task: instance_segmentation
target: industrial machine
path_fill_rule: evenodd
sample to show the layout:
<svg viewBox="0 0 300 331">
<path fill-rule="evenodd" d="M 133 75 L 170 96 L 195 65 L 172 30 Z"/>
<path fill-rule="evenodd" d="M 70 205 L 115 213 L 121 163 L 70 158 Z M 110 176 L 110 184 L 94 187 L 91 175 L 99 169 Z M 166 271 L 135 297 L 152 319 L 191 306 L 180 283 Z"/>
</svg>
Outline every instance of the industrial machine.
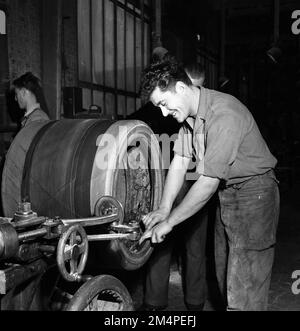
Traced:
<svg viewBox="0 0 300 331">
<path fill-rule="evenodd" d="M 124 213 L 123 208 L 119 201 L 109 196 L 101 197 L 96 206 L 95 217 L 76 219 L 48 218 L 43 216 L 39 216 L 32 210 L 29 202 L 20 203 L 18 209 L 12 218 L 0 218 L 0 300 L 3 309 L 10 309 L 14 308 L 25 309 L 32 304 L 34 293 L 30 296 L 26 295 L 26 300 L 22 300 L 23 306 L 17 306 L 19 297 L 15 295 L 19 287 L 43 275 L 49 268 L 56 266 L 62 278 L 68 282 L 84 283 L 63 309 L 70 310 L 133 310 L 132 300 L 125 286 L 113 276 L 107 275 L 94 276 L 84 274 L 89 252 L 89 242 L 116 240 L 128 240 L 138 244 L 141 234 L 141 220 L 134 220 L 125 225 L 123 223 Z M 96 226 L 102 226 L 102 230 L 107 233 L 88 235 L 85 228 L 94 228 Z"/>
<path fill-rule="evenodd" d="M 143 215 L 158 207 L 162 193 L 164 177 L 159 143 L 152 131 L 145 123 L 133 120 L 127 121 L 119 121 L 92 119 L 66 119 L 57 121 L 33 122 L 22 129 L 14 139 L 8 151 L 2 175 L 1 196 L 4 216 L 0 219 L 0 310 L 43 310 L 47 309 L 62 310 L 133 310 L 132 301 L 127 289 L 112 270 L 128 272 L 138 269 L 146 263 L 153 249 L 148 240 L 139 245 L 139 239 L 143 230 L 141 220 Z"/>
</svg>

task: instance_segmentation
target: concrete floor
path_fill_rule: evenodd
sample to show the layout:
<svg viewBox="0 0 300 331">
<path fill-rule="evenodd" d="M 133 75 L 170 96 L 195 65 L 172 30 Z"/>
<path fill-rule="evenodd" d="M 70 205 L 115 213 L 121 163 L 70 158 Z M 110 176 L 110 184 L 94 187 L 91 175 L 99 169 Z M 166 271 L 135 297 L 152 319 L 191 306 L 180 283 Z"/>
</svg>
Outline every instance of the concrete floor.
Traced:
<svg viewBox="0 0 300 331">
<path fill-rule="evenodd" d="M 297 199 L 296 192 L 285 194 L 281 196 L 281 209 L 280 220 L 277 235 L 277 244 L 275 254 L 275 258 L 269 295 L 269 311 L 295 311 L 300 310 L 300 294 L 293 294 L 292 289 L 293 282 L 297 280 L 292 278 L 293 271 L 298 270 L 299 285 L 294 284 L 295 289 L 300 292 L 300 205 Z M 183 296 L 181 282 L 181 277 L 178 271 L 177 264 L 173 263 L 170 280 L 169 293 L 169 305 L 166 311 L 186 311 L 183 300 Z M 132 272 L 131 279 L 135 279 L 134 285 L 126 284 L 132 296 L 136 310 L 142 304 L 143 292 L 142 280 L 145 269 L 143 268 L 139 270 Z M 205 311 L 212 311 L 223 310 L 219 300 L 214 274 L 211 272 L 208 273 L 208 298 L 204 308 Z"/>
</svg>

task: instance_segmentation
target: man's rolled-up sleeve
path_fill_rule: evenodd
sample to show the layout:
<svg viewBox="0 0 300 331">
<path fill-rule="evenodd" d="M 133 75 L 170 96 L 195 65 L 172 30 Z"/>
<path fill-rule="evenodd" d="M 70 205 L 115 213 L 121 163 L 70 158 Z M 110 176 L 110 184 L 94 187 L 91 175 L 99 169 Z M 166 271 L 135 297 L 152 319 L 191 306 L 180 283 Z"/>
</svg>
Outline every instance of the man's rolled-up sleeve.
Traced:
<svg viewBox="0 0 300 331">
<path fill-rule="evenodd" d="M 244 134 L 241 118 L 235 114 L 223 114 L 216 118 L 207 130 L 207 140 L 204 158 L 197 167 L 196 172 L 205 176 L 227 180 L 229 171 L 236 158 L 238 150 Z"/>
<path fill-rule="evenodd" d="M 183 156 L 188 158 L 192 158 L 193 155 L 192 150 L 192 135 L 185 126 L 182 126 L 179 131 L 178 136 L 174 144 L 174 148 L 173 149 L 174 153 L 179 154 L 177 155 Z"/>
</svg>

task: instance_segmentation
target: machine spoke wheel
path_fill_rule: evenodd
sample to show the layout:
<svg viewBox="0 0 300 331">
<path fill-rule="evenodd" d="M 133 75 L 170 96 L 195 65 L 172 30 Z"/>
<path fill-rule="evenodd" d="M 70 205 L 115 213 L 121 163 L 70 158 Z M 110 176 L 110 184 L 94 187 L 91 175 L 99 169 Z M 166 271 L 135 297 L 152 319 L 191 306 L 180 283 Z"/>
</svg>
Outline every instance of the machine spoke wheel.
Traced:
<svg viewBox="0 0 300 331">
<path fill-rule="evenodd" d="M 70 281 L 77 281 L 77 278 L 80 276 L 84 269 L 87 261 L 88 255 L 88 241 L 86 233 L 82 226 L 78 225 L 73 225 L 66 229 L 62 235 L 59 241 L 57 248 L 57 264 L 59 268 L 61 274 L 65 280 Z"/>
<path fill-rule="evenodd" d="M 134 310 L 133 307 L 132 299 L 128 291 L 121 281 L 114 277 L 109 275 L 101 275 L 91 279 L 82 285 L 79 289 L 74 295 L 67 306 L 65 310 L 70 311 L 130 311 Z"/>
</svg>

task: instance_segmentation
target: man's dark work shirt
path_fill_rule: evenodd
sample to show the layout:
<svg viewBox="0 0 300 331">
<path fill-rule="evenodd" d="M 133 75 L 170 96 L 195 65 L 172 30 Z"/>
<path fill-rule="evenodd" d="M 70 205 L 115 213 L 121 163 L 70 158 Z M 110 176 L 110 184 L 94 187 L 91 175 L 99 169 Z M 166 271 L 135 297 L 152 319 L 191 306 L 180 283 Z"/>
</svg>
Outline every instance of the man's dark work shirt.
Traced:
<svg viewBox="0 0 300 331">
<path fill-rule="evenodd" d="M 262 174 L 274 168 L 277 162 L 276 158 L 271 154 L 266 143 L 263 138 L 253 117 L 249 111 L 241 102 L 231 95 L 208 89 L 201 87 L 200 98 L 197 115 L 195 119 L 189 117 L 180 130 L 174 146 L 174 152 L 182 156 L 190 158 L 195 157 L 196 161 L 196 173 L 198 178 L 201 175 L 220 179 L 225 181 L 227 185 L 240 183 L 256 175 Z"/>
</svg>

